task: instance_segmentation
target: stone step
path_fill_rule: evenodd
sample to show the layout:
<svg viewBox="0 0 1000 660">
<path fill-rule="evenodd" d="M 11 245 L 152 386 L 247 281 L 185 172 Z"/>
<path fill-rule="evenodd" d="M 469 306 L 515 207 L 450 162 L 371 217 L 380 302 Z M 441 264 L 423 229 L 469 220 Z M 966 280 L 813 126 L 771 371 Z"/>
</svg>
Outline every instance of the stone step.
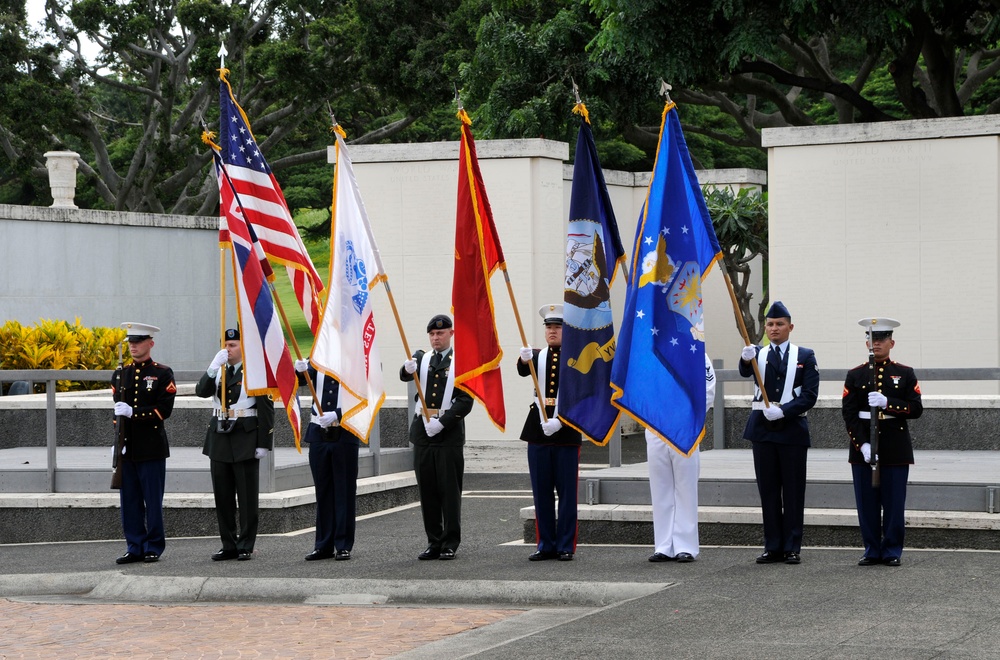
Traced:
<svg viewBox="0 0 1000 660">
<path fill-rule="evenodd" d="M 97 493 L 0 493 L 0 543 L 20 543 L 120 539 L 121 535 L 119 495 L 116 490 Z M 260 534 L 285 533 L 309 528 L 315 525 L 315 492 L 311 486 L 260 494 Z M 164 520 L 167 537 L 214 536 L 218 534 L 214 497 L 211 492 L 198 493 L 166 493 L 164 499 Z M 411 470 L 387 475 L 365 477 L 358 480 L 357 515 L 364 515 L 411 503 L 417 500 L 416 479 Z"/>
<path fill-rule="evenodd" d="M 906 545 L 910 547 L 933 548 L 962 548 L 1000 550 L 1000 515 L 983 512 L 908 510 L 906 514 Z M 653 545 L 652 507 L 648 505 L 622 504 L 580 505 L 578 509 L 579 527 L 578 542 L 589 544 L 628 544 Z M 699 506 L 699 536 L 702 545 L 762 545 L 763 536 L 760 507 Z M 809 546 L 861 547 L 856 510 L 852 509 L 806 507 L 805 512 L 805 528 L 802 544 Z M 520 516 L 523 523 L 523 541 L 532 544 L 536 543 L 534 506 L 520 509 Z"/>
<path fill-rule="evenodd" d="M 906 505 L 914 510 L 988 512 L 1000 510 L 1000 452 L 984 451 L 930 451 L 915 451 L 915 464 L 910 469 Z M 704 450 L 700 455 L 699 504 L 707 506 L 738 507 L 759 505 L 759 497 L 755 480 L 751 450 Z M 845 449 L 811 449 L 808 454 L 806 508 L 854 509 L 855 503 L 851 470 Z M 640 463 L 621 467 L 590 470 L 581 473 L 578 486 L 578 501 L 582 504 L 604 504 L 649 505 L 648 464 Z"/>
</svg>

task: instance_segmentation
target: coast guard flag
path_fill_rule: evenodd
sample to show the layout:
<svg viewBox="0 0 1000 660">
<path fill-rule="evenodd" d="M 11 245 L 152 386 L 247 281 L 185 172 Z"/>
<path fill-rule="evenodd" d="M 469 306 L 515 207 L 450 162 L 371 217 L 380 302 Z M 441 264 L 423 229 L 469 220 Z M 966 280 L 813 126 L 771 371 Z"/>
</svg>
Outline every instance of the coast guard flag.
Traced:
<svg viewBox="0 0 1000 660">
<path fill-rule="evenodd" d="M 705 429 L 705 352 L 701 282 L 722 253 L 693 168 L 674 104 L 668 101 L 664 109 L 657 154 L 644 208 L 638 224 L 623 319 L 612 375 L 613 403 L 686 456 L 696 451 Z"/>
<path fill-rule="evenodd" d="M 218 148 L 207 135 L 202 137 L 212 148 L 220 190 L 220 245 L 231 246 L 233 254 L 234 283 L 237 294 L 237 307 L 241 331 L 241 346 L 244 365 L 244 390 L 248 396 L 270 395 L 284 404 L 293 433 L 296 447 L 300 452 L 300 408 L 297 394 L 298 384 L 289 350 L 283 334 L 267 281 L 273 278 L 273 273 L 252 228 L 245 220 L 241 200 L 222 160 Z"/>
<path fill-rule="evenodd" d="M 454 385 L 468 393 L 484 406 L 492 422 L 502 431 L 505 426 L 505 410 L 499 365 L 502 355 L 496 330 L 495 311 L 489 280 L 497 269 L 507 270 L 479 167 L 470 127 L 471 121 L 464 110 L 460 110 L 461 134 L 452 308 L 454 320 Z"/>
<path fill-rule="evenodd" d="M 621 413 L 611 402 L 610 376 L 615 350 L 614 330 L 610 300 L 610 288 L 624 252 L 585 108 L 581 102 L 574 110 L 582 115 L 575 155 L 566 251 L 564 313 L 559 388 L 558 414 L 562 420 L 602 447 L 611 439 Z"/>
<path fill-rule="evenodd" d="M 228 174 L 241 200 L 246 221 L 252 226 L 268 259 L 285 266 L 298 303 L 313 335 L 317 333 L 319 322 L 319 294 L 323 289 L 322 279 L 314 267 L 291 216 L 279 185 L 259 148 L 251 131 L 248 119 L 236 100 L 226 77 L 228 70 L 223 68 L 220 74 L 220 149 Z"/>
<path fill-rule="evenodd" d="M 376 342 L 376 327 L 370 299 L 371 291 L 385 276 L 366 212 L 342 135 L 338 132 L 336 136 L 336 166 L 331 224 L 330 276 L 326 306 L 311 354 L 311 361 L 315 368 L 340 382 L 341 426 L 367 443 L 378 411 L 385 400 L 380 354 Z"/>
</svg>

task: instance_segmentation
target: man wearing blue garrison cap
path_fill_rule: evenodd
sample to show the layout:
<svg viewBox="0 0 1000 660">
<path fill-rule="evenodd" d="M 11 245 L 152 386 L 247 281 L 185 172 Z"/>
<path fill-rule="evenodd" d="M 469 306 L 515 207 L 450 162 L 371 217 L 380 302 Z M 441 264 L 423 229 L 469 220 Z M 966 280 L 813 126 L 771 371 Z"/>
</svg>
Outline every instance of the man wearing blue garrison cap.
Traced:
<svg viewBox="0 0 1000 660">
<path fill-rule="evenodd" d="M 747 346 L 742 349 L 739 373 L 745 377 L 753 377 L 753 362 L 757 361 L 769 405 L 764 404 L 759 382 L 755 388 L 754 399 L 743 437 L 752 442 L 756 479 L 761 500 L 765 544 L 764 551 L 756 560 L 760 564 L 778 563 L 799 564 L 803 530 L 807 451 L 810 445 L 810 436 L 805 413 L 816 404 L 820 379 L 814 351 L 794 345 L 788 340 L 793 327 L 788 309 L 779 301 L 774 301 L 766 316 L 765 331 L 770 343 L 767 347 Z"/>
</svg>

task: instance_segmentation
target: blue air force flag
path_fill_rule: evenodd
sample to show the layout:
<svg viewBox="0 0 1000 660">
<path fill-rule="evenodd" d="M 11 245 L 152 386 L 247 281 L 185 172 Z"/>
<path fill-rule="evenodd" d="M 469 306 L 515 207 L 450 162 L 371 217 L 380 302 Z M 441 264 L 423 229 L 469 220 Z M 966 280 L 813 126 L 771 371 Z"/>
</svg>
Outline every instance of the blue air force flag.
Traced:
<svg viewBox="0 0 1000 660">
<path fill-rule="evenodd" d="M 722 253 L 694 171 L 674 104 L 668 101 L 664 111 L 657 154 L 645 204 L 639 220 L 629 278 L 625 308 L 611 380 L 614 404 L 687 456 L 696 450 L 705 430 L 705 350 L 701 282 Z"/>
<path fill-rule="evenodd" d="M 567 240 L 563 330 L 559 388 L 559 418 L 598 444 L 603 446 L 610 439 L 621 412 L 611 404 L 610 374 L 615 350 L 614 330 L 610 300 L 610 287 L 624 252 L 589 124 L 586 119 L 581 122 L 576 149 Z"/>
</svg>

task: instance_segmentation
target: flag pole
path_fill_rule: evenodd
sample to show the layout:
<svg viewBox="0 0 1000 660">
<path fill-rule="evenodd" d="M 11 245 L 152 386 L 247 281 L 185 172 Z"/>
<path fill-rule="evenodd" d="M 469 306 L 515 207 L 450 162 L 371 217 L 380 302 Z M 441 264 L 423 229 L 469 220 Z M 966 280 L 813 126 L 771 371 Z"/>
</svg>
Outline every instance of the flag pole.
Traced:
<svg viewBox="0 0 1000 660">
<path fill-rule="evenodd" d="M 505 263 L 501 265 L 513 311 L 520 335 L 522 346 L 529 346 L 527 340 L 512 287 Z M 545 399 L 537 377 L 534 362 L 529 360 L 528 365 L 531 376 L 539 401 L 539 413 L 543 422 L 549 421 L 545 408 Z"/>
<path fill-rule="evenodd" d="M 226 250 L 225 246 L 220 246 L 220 340 L 221 348 L 225 350 L 225 320 L 226 306 L 225 283 L 225 256 Z M 226 392 L 227 379 L 228 369 L 222 369 L 221 380 L 221 392 Z M 220 414 L 220 418 L 224 420 L 227 414 L 224 405 Z M 224 404 L 221 397 L 220 405 Z"/>
<path fill-rule="evenodd" d="M 735 316 L 739 330 L 746 346 L 752 346 L 742 315 L 730 277 L 724 263 L 721 268 L 732 302 Z M 757 360 L 752 360 L 751 365 L 761 393 L 762 401 L 766 406 L 770 406 L 764 385 L 764 380 L 759 368 Z"/>
<path fill-rule="evenodd" d="M 383 282 L 402 342 L 408 360 L 412 359 L 412 355 L 391 289 L 387 277 L 383 277 Z M 419 380 L 419 376 L 418 372 L 414 372 L 413 376 L 423 415 L 425 421 L 430 421 L 430 416 L 428 410 L 424 393 Z"/>
</svg>

